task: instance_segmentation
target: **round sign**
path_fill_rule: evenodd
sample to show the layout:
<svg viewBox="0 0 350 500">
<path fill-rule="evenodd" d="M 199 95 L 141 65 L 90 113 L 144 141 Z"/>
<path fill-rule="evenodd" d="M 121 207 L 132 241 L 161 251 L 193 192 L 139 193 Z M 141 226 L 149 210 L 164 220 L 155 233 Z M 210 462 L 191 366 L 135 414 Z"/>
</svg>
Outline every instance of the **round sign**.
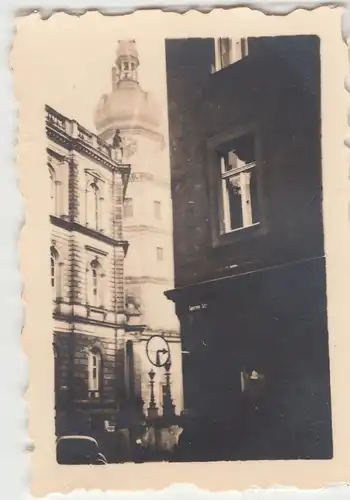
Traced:
<svg viewBox="0 0 350 500">
<path fill-rule="evenodd" d="M 165 365 L 169 361 L 170 357 L 170 348 L 166 340 L 162 336 L 158 335 L 154 335 L 148 339 L 146 346 L 146 350 L 147 356 L 152 365 L 157 367 L 161 367 Z"/>
</svg>

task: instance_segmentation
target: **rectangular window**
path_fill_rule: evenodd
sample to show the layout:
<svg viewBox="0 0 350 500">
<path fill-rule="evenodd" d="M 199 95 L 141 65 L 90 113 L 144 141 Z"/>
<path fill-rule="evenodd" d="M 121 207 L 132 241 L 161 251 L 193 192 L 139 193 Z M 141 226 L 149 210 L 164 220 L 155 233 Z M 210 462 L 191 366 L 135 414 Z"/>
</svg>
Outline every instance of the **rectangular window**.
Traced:
<svg viewBox="0 0 350 500">
<path fill-rule="evenodd" d="M 219 38 L 214 40 L 215 46 L 215 59 L 213 67 L 213 72 L 218 71 L 240 60 L 244 57 L 248 55 L 248 40 L 245 38 L 238 39 L 224 38 Z"/>
<path fill-rule="evenodd" d="M 133 215 L 133 202 L 132 198 L 125 198 L 124 203 L 124 217 L 132 217 Z"/>
<path fill-rule="evenodd" d="M 164 260 L 164 252 L 162 247 L 157 247 L 156 252 L 157 250 L 157 260 L 160 261 Z"/>
<path fill-rule="evenodd" d="M 254 137 L 250 136 L 244 136 L 234 141 L 233 147 L 221 156 L 221 175 L 223 219 L 222 230 L 223 233 L 229 233 L 236 230 L 251 226 L 259 223 L 258 191 L 257 186 L 257 176 L 254 146 Z"/>
<path fill-rule="evenodd" d="M 154 215 L 156 219 L 161 219 L 161 202 L 159 201 L 154 201 Z"/>
</svg>

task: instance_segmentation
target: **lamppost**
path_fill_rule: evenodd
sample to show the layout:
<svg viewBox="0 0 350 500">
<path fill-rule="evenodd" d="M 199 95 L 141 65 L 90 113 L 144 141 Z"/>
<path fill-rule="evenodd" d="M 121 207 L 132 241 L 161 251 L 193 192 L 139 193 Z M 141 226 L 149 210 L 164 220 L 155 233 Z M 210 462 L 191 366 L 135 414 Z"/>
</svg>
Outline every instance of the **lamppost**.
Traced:
<svg viewBox="0 0 350 500">
<path fill-rule="evenodd" d="M 150 419 L 155 418 L 158 416 L 158 409 L 156 405 L 155 397 L 154 392 L 154 383 L 155 373 L 153 369 L 151 369 L 149 373 L 148 373 L 150 381 L 150 401 L 148 409 L 148 416 Z"/>
<path fill-rule="evenodd" d="M 164 366 L 165 370 L 165 379 L 166 383 L 165 384 L 164 396 L 163 411 L 163 416 L 166 418 L 171 418 L 175 416 L 175 406 L 173 403 L 171 392 L 170 376 L 171 362 L 170 357 L 169 359 L 165 364 Z"/>
</svg>

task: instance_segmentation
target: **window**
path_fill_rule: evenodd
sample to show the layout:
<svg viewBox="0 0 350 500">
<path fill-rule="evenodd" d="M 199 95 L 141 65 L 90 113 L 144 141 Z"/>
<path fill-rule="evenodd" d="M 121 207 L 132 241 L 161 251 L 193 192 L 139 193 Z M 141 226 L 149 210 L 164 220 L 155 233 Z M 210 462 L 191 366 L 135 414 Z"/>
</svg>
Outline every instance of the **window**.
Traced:
<svg viewBox="0 0 350 500">
<path fill-rule="evenodd" d="M 123 67 L 124 73 L 123 78 L 125 79 L 129 79 L 130 75 L 129 68 L 129 62 L 124 62 Z"/>
<path fill-rule="evenodd" d="M 49 165 L 50 186 L 50 194 L 51 210 L 51 214 L 53 215 L 57 215 L 57 186 L 56 177 L 54 169 Z"/>
<path fill-rule="evenodd" d="M 102 212 L 102 200 L 101 191 L 99 185 L 98 180 L 94 180 L 88 184 L 86 194 L 86 222 L 88 226 L 95 230 L 101 230 Z"/>
<path fill-rule="evenodd" d="M 89 291 L 88 289 L 90 299 L 89 301 L 91 306 L 98 307 L 103 307 L 103 276 L 104 278 L 101 265 L 96 258 L 90 264 L 88 271 L 89 275 L 88 284 Z"/>
<path fill-rule="evenodd" d="M 101 389 L 102 371 L 102 358 L 101 353 L 98 349 L 94 348 L 89 352 L 88 363 L 88 389 L 90 398 L 95 398 L 100 396 Z"/>
<path fill-rule="evenodd" d="M 57 251 L 54 247 L 51 247 L 50 252 L 50 256 L 51 278 L 51 285 L 54 297 L 54 299 L 56 299 L 60 297 L 60 289 L 61 285 L 60 280 L 61 279 L 60 274 L 60 270 L 59 255 Z"/>
<path fill-rule="evenodd" d="M 161 202 L 159 201 L 154 201 L 154 214 L 156 219 L 161 219 Z"/>
<path fill-rule="evenodd" d="M 132 198 L 125 198 L 124 205 L 124 217 L 132 217 L 133 215 L 133 202 Z"/>
<path fill-rule="evenodd" d="M 225 233 L 251 226 L 259 223 L 257 176 L 256 166 L 254 152 L 254 136 L 247 135 L 242 137 L 235 141 L 234 147 L 221 155 L 221 176 L 223 217 L 222 232 Z"/>
<path fill-rule="evenodd" d="M 244 57 L 248 55 L 248 39 L 242 38 L 237 40 L 229 38 L 220 38 L 215 40 L 215 59 L 213 71 L 218 71 L 238 61 Z"/>
<path fill-rule="evenodd" d="M 92 183 L 91 186 L 92 191 L 93 209 L 92 213 L 93 217 L 93 225 L 96 230 L 98 230 L 99 226 L 99 189 L 96 183 Z"/>
<path fill-rule="evenodd" d="M 52 252 L 51 253 L 51 286 L 54 287 L 55 285 L 56 267 L 56 259 Z"/>
<path fill-rule="evenodd" d="M 164 260 L 164 251 L 162 247 L 157 247 L 156 251 L 157 255 L 157 260 L 160 261 Z"/>
</svg>

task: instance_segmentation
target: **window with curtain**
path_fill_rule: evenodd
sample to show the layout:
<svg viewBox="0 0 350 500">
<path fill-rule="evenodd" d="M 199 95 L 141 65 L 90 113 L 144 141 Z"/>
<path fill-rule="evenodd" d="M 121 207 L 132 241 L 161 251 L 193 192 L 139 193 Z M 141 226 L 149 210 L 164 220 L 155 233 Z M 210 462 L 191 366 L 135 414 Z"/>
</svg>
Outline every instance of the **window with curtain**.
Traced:
<svg viewBox="0 0 350 500">
<path fill-rule="evenodd" d="M 259 223 L 260 219 L 258 197 L 258 192 L 257 171 L 256 167 L 254 137 L 249 135 L 235 139 L 236 147 L 221 156 L 221 170 L 223 217 L 223 232 L 228 233 L 235 230 L 251 226 Z"/>
</svg>

